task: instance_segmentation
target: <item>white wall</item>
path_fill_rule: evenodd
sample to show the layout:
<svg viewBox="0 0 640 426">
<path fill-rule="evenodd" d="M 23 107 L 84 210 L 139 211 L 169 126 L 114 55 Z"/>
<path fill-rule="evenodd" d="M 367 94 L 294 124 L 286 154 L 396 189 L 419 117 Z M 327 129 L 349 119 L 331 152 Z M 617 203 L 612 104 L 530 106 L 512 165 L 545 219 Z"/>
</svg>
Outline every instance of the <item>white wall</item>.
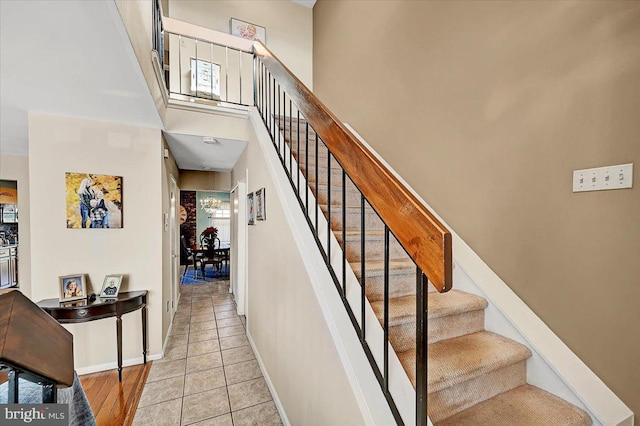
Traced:
<svg viewBox="0 0 640 426">
<path fill-rule="evenodd" d="M 248 193 L 264 187 L 266 191 L 267 220 L 248 227 L 248 302 L 247 317 L 248 333 L 269 380 L 277 393 L 277 397 L 291 425 L 365 424 L 364 418 L 330 329 L 335 319 L 326 320 L 314 290 L 311 276 L 304 263 L 296 241 L 301 236 L 294 234 L 276 190 L 276 184 L 266 165 L 266 159 L 253 131 L 246 149 L 232 173 L 232 184 L 243 179 L 248 168 Z M 333 283 L 328 278 L 326 285 L 333 287 Z M 335 288 L 330 288 L 336 296 Z"/>
<path fill-rule="evenodd" d="M 18 156 L 0 155 L 0 179 L 5 180 L 13 180 L 17 181 L 18 191 L 19 227 L 18 268 L 18 276 L 20 291 L 28 297 L 31 297 L 31 271 L 30 210 L 29 177 L 29 159 L 25 156 Z"/>
<path fill-rule="evenodd" d="M 312 88 L 313 78 L 313 19 L 312 10 L 287 0 L 257 1 L 211 1 L 169 0 L 169 17 L 229 34 L 230 30 L 230 18 L 235 18 L 256 24 L 266 28 L 266 45 L 307 87 Z"/>
<path fill-rule="evenodd" d="M 160 354 L 162 347 L 163 300 L 162 295 L 162 176 L 161 172 L 162 142 L 160 130 L 66 117 L 29 113 L 29 172 L 31 199 L 31 231 L 32 297 L 33 301 L 58 297 L 58 276 L 86 272 L 93 292 L 98 291 L 106 274 L 120 273 L 128 275 L 121 290 L 149 290 L 148 307 L 148 354 Z M 86 172 L 123 176 L 123 229 L 67 229 L 65 223 L 65 172 Z M 82 372 L 115 366 L 116 356 L 115 317 L 86 323 L 66 326 L 74 335 L 75 368 Z M 123 315 L 123 357 L 124 361 L 141 358 L 142 354 L 140 311 Z"/>
</svg>

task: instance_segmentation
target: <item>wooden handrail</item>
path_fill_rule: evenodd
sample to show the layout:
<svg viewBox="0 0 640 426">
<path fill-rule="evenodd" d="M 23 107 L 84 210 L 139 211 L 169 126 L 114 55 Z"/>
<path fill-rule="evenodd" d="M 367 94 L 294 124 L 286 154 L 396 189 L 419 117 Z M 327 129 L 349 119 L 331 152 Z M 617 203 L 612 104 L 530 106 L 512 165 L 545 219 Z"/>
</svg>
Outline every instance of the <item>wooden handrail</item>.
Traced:
<svg viewBox="0 0 640 426">
<path fill-rule="evenodd" d="M 303 83 L 260 42 L 256 41 L 253 45 L 254 54 L 262 61 L 271 74 L 275 78 L 326 145 L 347 174 L 387 225 L 415 262 L 428 277 L 439 292 L 448 291 L 452 285 L 452 244 L 451 235 L 447 228 L 381 163 Z"/>
<path fill-rule="evenodd" d="M 53 318 L 48 315 L 19 291 L 15 290 L 0 294 L 0 365 L 6 365 L 20 370 L 27 373 L 32 373 L 59 385 L 72 386 L 74 378 L 73 336 Z"/>
</svg>

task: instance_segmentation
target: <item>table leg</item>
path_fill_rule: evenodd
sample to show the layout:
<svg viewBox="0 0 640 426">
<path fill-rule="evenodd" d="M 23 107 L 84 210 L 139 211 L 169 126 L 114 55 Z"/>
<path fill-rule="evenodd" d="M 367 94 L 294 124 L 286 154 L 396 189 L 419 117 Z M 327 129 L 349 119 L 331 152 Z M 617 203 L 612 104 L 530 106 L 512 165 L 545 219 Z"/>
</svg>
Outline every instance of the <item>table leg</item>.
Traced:
<svg viewBox="0 0 640 426">
<path fill-rule="evenodd" d="M 122 323 L 121 316 L 117 315 L 116 319 L 117 339 L 117 353 L 118 371 L 119 381 L 122 382 Z"/>
<path fill-rule="evenodd" d="M 142 328 L 143 350 L 143 356 L 144 364 L 146 364 L 147 360 L 147 312 L 146 301 L 144 305 L 142 308 Z"/>
</svg>

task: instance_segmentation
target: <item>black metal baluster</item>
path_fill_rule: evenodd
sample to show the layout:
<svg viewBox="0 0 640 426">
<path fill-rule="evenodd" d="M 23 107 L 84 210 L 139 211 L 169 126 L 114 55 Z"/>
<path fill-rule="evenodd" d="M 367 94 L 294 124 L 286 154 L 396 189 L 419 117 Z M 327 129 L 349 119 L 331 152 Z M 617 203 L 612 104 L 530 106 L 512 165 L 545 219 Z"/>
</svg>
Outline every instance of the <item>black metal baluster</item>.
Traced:
<svg viewBox="0 0 640 426">
<path fill-rule="evenodd" d="M 290 98 L 289 101 L 289 152 L 290 156 L 289 173 L 292 180 L 293 180 L 292 169 L 293 151 L 292 130 L 292 102 Z"/>
<path fill-rule="evenodd" d="M 306 182 L 305 201 L 306 212 L 307 218 L 309 215 L 309 196 L 310 184 L 308 180 L 309 178 L 309 124 L 306 120 L 306 127 L 305 138 L 306 142 L 305 157 L 305 178 Z"/>
<path fill-rule="evenodd" d="M 300 112 L 301 111 L 297 110 L 297 139 L 296 143 L 297 155 L 297 160 L 298 168 L 300 168 Z M 299 198 L 300 184 L 300 170 L 298 170 L 297 175 L 297 194 Z"/>
<path fill-rule="evenodd" d="M 427 426 L 427 360 L 428 328 L 427 318 L 428 306 L 428 279 L 418 266 L 416 269 L 416 365 L 416 425 L 423 426 Z"/>
<path fill-rule="evenodd" d="M 343 293 L 346 299 L 346 253 L 347 249 L 346 224 L 346 172 L 342 168 L 342 239 L 343 243 L 342 258 L 342 273 Z"/>
<path fill-rule="evenodd" d="M 316 199 L 315 208 L 315 228 L 317 234 L 318 232 L 318 219 L 319 199 L 318 192 L 319 170 L 319 143 L 321 139 L 318 134 L 314 130 L 315 136 L 315 201 Z"/>
<path fill-rule="evenodd" d="M 327 146 L 327 172 L 328 170 L 327 179 L 327 264 L 331 269 L 331 178 L 330 170 L 331 164 L 331 154 Z"/>
<path fill-rule="evenodd" d="M 276 105 L 276 91 L 275 93 L 276 82 L 274 77 L 272 77 L 273 79 L 273 89 L 272 93 L 273 107 L 271 116 L 272 126 L 272 138 L 275 146 L 276 142 L 276 129 L 275 125 Z"/>
<path fill-rule="evenodd" d="M 360 257 L 361 275 L 361 341 L 365 343 L 366 337 L 366 311 L 365 307 L 366 293 L 366 273 L 365 236 L 365 197 L 361 192 L 361 225 L 360 229 L 361 243 L 361 253 Z"/>
<path fill-rule="evenodd" d="M 286 95 L 283 89 L 283 98 L 282 100 L 283 112 L 280 118 L 282 133 L 281 137 L 283 141 L 282 146 L 282 161 L 285 172 L 287 172 L 286 161 Z"/>
<path fill-rule="evenodd" d="M 254 97 L 253 95 L 254 106 L 256 106 L 259 110 L 258 99 L 258 88 L 257 83 L 258 73 L 257 62 L 255 56 L 253 58 L 253 91 Z M 213 92 L 212 90 L 212 94 L 213 96 Z"/>
<path fill-rule="evenodd" d="M 388 349 L 389 343 L 389 228 L 385 223 L 384 232 L 384 310 L 384 365 L 383 369 L 384 385 L 384 391 L 388 393 L 389 385 Z"/>
<path fill-rule="evenodd" d="M 281 105 L 280 97 L 281 87 L 279 83 L 278 85 L 277 98 L 277 113 L 278 117 L 276 121 L 274 122 L 278 124 L 275 127 L 275 128 L 277 132 L 277 139 L 278 151 L 280 158 L 281 163 L 282 161 L 282 157 L 283 157 L 281 149 L 281 140 L 280 123 L 281 109 L 280 111 Z"/>
</svg>

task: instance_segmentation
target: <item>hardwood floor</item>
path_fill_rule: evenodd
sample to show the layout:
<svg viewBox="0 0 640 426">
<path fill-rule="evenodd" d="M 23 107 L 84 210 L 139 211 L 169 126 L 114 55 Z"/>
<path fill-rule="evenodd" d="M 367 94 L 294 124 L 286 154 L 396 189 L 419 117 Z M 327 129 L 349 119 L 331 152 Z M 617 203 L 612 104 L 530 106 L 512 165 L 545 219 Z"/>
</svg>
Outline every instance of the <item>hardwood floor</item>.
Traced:
<svg viewBox="0 0 640 426">
<path fill-rule="evenodd" d="M 131 424 L 152 362 L 146 364 L 124 367 L 122 384 L 118 382 L 117 370 L 112 370 L 80 376 L 80 380 L 96 418 L 97 426 L 127 426 Z"/>
</svg>

